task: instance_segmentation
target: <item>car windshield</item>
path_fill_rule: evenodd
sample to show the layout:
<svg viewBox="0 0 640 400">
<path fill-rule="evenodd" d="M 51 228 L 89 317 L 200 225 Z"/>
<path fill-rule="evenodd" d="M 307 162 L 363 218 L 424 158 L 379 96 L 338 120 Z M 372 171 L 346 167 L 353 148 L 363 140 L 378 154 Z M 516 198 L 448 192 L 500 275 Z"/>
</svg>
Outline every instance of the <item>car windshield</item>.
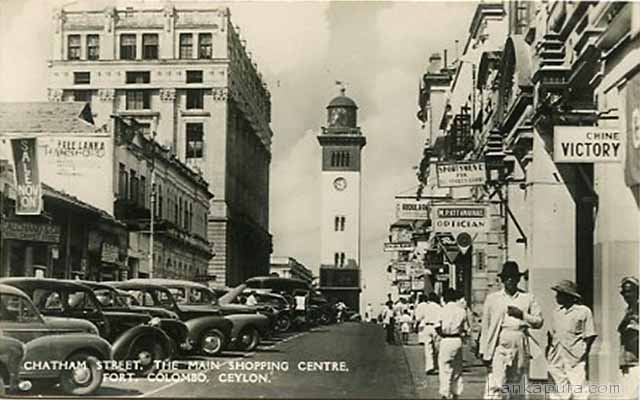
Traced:
<svg viewBox="0 0 640 400">
<path fill-rule="evenodd" d="M 214 294 L 210 291 L 208 289 L 196 287 L 169 287 L 169 290 L 173 295 L 175 299 L 178 304 L 197 305 L 201 305 L 205 304 L 208 305 L 216 302 L 216 298 Z"/>
<path fill-rule="evenodd" d="M 100 304 L 106 309 L 128 307 L 128 304 L 121 299 L 118 295 L 116 291 L 109 289 L 95 289 L 94 293 Z"/>
<path fill-rule="evenodd" d="M 125 293 L 118 293 L 117 298 L 118 296 L 118 301 L 119 301 L 125 304 L 130 307 L 133 306 L 140 306 L 141 304 L 137 301 L 135 296 L 127 292 L 123 292 Z"/>
<path fill-rule="evenodd" d="M 57 313 L 75 311 L 97 311 L 98 307 L 89 290 L 78 290 L 70 288 L 39 288 L 34 290 L 33 297 L 34 303 L 37 308 L 46 315 L 49 313 Z"/>
<path fill-rule="evenodd" d="M 20 323 L 37 322 L 41 322 L 41 319 L 38 313 L 31 303 L 27 299 L 11 294 L 0 294 L 0 321 L 7 322 L 16 322 Z"/>
<path fill-rule="evenodd" d="M 256 295 L 259 304 L 263 304 L 273 306 L 279 308 L 283 308 L 286 306 L 286 302 L 282 299 L 274 297 L 268 296 L 266 296 Z"/>
</svg>

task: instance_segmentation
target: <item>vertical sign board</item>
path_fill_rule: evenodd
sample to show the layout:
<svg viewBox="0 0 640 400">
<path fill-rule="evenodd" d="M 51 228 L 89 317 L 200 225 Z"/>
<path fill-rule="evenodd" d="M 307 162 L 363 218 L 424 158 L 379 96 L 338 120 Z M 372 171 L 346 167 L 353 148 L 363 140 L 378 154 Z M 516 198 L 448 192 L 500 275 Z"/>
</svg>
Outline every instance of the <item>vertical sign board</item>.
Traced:
<svg viewBox="0 0 640 400">
<path fill-rule="evenodd" d="M 622 134 L 616 129 L 610 129 L 595 127 L 569 126 L 554 126 L 554 161 L 560 163 L 583 163 L 620 162 L 623 150 L 622 145 Z"/>
<path fill-rule="evenodd" d="M 39 173 L 36 138 L 18 138 L 11 139 L 11 143 L 14 160 L 14 169 L 16 185 L 16 215 L 39 215 L 42 210 L 42 191 Z"/>
<path fill-rule="evenodd" d="M 490 229 L 487 206 L 481 205 L 439 205 L 433 206 L 434 216 L 434 231 L 438 233 L 441 232 L 465 232 L 471 235 L 478 233 L 488 232 Z"/>
<path fill-rule="evenodd" d="M 460 162 L 458 163 L 439 163 L 436 165 L 437 179 L 437 183 L 439 188 L 459 187 L 484 185 L 486 181 L 486 177 L 485 162 Z"/>
</svg>

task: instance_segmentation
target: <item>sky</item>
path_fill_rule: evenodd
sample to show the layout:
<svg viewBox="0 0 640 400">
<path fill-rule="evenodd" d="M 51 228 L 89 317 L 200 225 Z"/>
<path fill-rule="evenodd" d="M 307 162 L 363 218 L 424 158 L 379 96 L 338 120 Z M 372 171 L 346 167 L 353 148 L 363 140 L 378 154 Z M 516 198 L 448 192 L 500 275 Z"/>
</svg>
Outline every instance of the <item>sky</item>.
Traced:
<svg viewBox="0 0 640 400">
<path fill-rule="evenodd" d="M 362 177 L 362 238 L 361 261 L 363 285 L 362 302 L 382 303 L 390 290 L 386 270 L 391 253 L 383 253 L 383 243 L 387 240 L 389 225 L 395 221 L 394 195 L 414 194 L 417 183 L 414 167 L 419 163 L 426 132 L 416 118 L 419 80 L 424 72 L 431 54 L 448 49 L 450 56 L 455 54 L 455 39 L 464 42 L 476 4 L 472 2 L 420 2 L 326 1 L 304 2 L 222 2 L 229 6 L 233 23 L 238 26 L 271 92 L 273 136 L 270 197 L 270 230 L 273 236 L 274 255 L 293 257 L 317 273 L 320 255 L 319 183 L 321 170 L 320 149 L 316 138 L 322 126 L 326 124 L 326 104 L 339 93 L 335 80 L 346 82 L 348 95 L 358 103 L 359 123 L 368 142 L 363 152 Z M 47 58 L 50 52 L 49 39 L 52 27 L 52 8 L 71 2 L 60 0 L 0 0 L 0 101 L 46 101 Z"/>
</svg>

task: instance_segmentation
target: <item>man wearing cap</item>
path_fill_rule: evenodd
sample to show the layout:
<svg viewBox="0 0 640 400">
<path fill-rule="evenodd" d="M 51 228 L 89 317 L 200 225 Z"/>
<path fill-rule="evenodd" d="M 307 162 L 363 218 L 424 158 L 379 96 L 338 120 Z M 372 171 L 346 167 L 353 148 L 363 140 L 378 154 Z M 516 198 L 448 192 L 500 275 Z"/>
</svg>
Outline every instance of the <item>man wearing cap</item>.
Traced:
<svg viewBox="0 0 640 400">
<path fill-rule="evenodd" d="M 586 362 L 592 345 L 596 337 L 592 313 L 590 309 L 584 305 L 580 304 L 582 298 L 578 291 L 575 283 L 568 280 L 562 280 L 550 288 L 556 292 L 557 306 L 553 313 L 552 325 L 548 334 L 549 338 L 547 353 L 549 372 L 559 391 L 550 394 L 552 399 L 572 399 L 587 399 L 589 394 L 587 389 Z M 567 390 L 579 386 L 580 390 Z"/>
<path fill-rule="evenodd" d="M 508 261 L 503 264 L 502 270 L 499 276 L 503 285 L 503 289 L 488 295 L 484 303 L 480 343 L 480 351 L 484 364 L 489 368 L 485 395 L 486 399 L 494 399 L 524 397 L 530 356 L 528 328 L 539 329 L 543 324 L 543 319 L 540 307 L 532 294 L 519 290 L 518 285 L 522 275 L 516 262 Z"/>
<path fill-rule="evenodd" d="M 625 394 L 632 398 L 637 399 L 639 394 L 638 383 L 640 371 L 638 366 L 639 346 L 639 305 L 638 301 L 639 295 L 639 283 L 637 277 L 625 277 L 621 282 L 621 294 L 628 306 L 625 312 L 625 314 L 618 327 L 621 342 L 620 361 L 619 365 L 624 378 L 625 386 Z"/>
</svg>

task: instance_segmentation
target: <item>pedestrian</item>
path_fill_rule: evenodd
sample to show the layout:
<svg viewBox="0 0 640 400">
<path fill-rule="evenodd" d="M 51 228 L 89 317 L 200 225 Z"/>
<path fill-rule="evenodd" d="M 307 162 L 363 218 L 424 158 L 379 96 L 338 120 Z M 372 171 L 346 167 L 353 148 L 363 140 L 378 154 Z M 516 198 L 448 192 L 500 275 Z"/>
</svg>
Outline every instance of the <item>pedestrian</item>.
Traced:
<svg viewBox="0 0 640 400">
<path fill-rule="evenodd" d="M 463 297 L 460 292 L 452 288 L 447 288 L 443 295 L 445 303 L 440 313 L 439 325 L 436 329 L 441 338 L 438 357 L 439 371 L 439 393 L 443 399 L 456 399 L 462 394 L 463 388 L 463 382 L 462 378 L 463 368 L 462 346 L 463 342 L 463 338 L 470 330 L 466 310 L 458 301 Z"/>
<path fill-rule="evenodd" d="M 386 342 L 389 344 L 395 344 L 394 338 L 394 334 L 395 326 L 394 328 L 393 308 L 392 304 L 386 304 L 386 306 L 382 313 L 382 322 L 385 329 L 386 335 Z"/>
<path fill-rule="evenodd" d="M 408 343 L 409 335 L 411 327 L 411 318 L 410 314 L 408 310 L 405 310 L 399 321 L 402 338 L 402 343 L 405 345 L 409 344 Z"/>
<path fill-rule="evenodd" d="M 626 310 L 623 318 L 618 326 L 618 331 L 620 335 L 621 346 L 619 366 L 623 376 L 624 388 L 624 394 L 629 398 L 637 399 L 639 395 L 639 377 L 640 371 L 638 366 L 639 346 L 639 281 L 637 277 L 624 277 L 621 282 L 621 295 L 628 306 Z"/>
<path fill-rule="evenodd" d="M 256 306 L 258 303 L 258 301 L 255 295 L 255 291 L 251 291 L 246 299 L 246 305 L 249 306 Z"/>
<path fill-rule="evenodd" d="M 529 349 L 529 329 L 539 329 L 543 323 L 543 319 L 540 308 L 534 296 L 519 289 L 518 285 L 522 275 L 516 262 L 508 261 L 503 264 L 502 270 L 499 276 L 503 285 L 503 289 L 488 295 L 484 302 L 480 342 L 480 352 L 482 356 L 483 362 L 488 369 L 485 398 L 489 399 L 512 398 L 524 398 L 530 356 Z"/>
<path fill-rule="evenodd" d="M 371 322 L 373 318 L 373 308 L 371 304 L 372 303 L 368 303 L 366 308 L 365 311 L 365 322 Z"/>
<path fill-rule="evenodd" d="M 557 306 L 553 313 L 552 322 L 548 335 L 549 341 L 546 354 L 548 363 L 548 370 L 551 377 L 558 388 L 584 388 L 587 383 L 586 364 L 591 347 L 596 337 L 592 313 L 587 306 L 580 304 L 582 299 L 574 282 L 567 280 L 562 280 L 550 288 L 556 292 Z M 579 390 L 574 393 L 570 390 L 561 390 L 550 394 L 552 399 L 587 399 L 589 394 L 588 390 Z"/>
<path fill-rule="evenodd" d="M 424 343 L 425 367 L 425 373 L 428 375 L 435 374 L 437 370 L 437 357 L 439 341 L 439 336 L 436 331 L 436 327 L 439 323 L 441 307 L 439 298 L 436 293 L 432 292 L 426 296 L 426 301 L 419 303 L 416 312 L 416 319 L 419 324 L 419 342 Z"/>
<path fill-rule="evenodd" d="M 392 297 L 391 293 L 388 293 L 387 296 L 388 298 L 386 302 L 385 301 L 385 306 L 391 305 L 392 308 L 394 304 L 394 303 L 392 299 Z"/>
</svg>

